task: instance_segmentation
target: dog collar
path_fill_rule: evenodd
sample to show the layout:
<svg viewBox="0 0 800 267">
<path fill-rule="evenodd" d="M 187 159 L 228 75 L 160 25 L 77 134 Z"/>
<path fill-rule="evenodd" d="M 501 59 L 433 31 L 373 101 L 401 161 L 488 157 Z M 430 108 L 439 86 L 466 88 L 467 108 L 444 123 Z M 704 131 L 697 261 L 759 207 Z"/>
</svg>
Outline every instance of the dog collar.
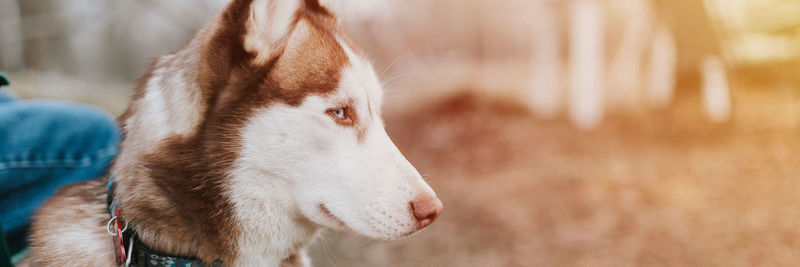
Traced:
<svg viewBox="0 0 800 267">
<path fill-rule="evenodd" d="M 155 267 L 173 267 L 177 266 L 184 267 L 208 266 L 217 267 L 223 265 L 217 262 L 213 263 L 205 263 L 196 258 L 190 257 L 179 256 L 154 250 L 148 247 L 141 242 L 133 229 L 128 229 L 128 222 L 121 217 L 119 211 L 119 206 L 114 195 L 115 184 L 113 180 L 114 176 L 110 175 L 108 180 L 107 197 L 107 206 L 111 217 L 106 226 L 108 234 L 112 235 L 117 265 L 132 266 Z"/>
</svg>

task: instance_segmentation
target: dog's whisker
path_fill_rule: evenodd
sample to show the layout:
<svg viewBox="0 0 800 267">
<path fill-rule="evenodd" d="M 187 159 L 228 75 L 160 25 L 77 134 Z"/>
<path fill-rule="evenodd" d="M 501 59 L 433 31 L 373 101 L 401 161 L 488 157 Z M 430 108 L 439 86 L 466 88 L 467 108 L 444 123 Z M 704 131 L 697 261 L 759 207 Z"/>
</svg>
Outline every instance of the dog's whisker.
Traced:
<svg viewBox="0 0 800 267">
<path fill-rule="evenodd" d="M 384 69 L 378 76 L 380 79 L 383 79 L 385 73 L 391 69 L 391 67 L 392 67 L 404 57 L 410 54 L 410 53 L 411 52 L 407 51 L 402 54 L 398 56 L 386 67 Z"/>
<path fill-rule="evenodd" d="M 416 72 L 408 71 L 404 71 L 406 72 L 401 72 L 394 74 L 388 79 L 382 81 L 381 83 L 382 87 L 386 88 L 386 90 L 392 91 L 401 90 L 399 89 L 390 89 L 389 84 L 390 86 L 391 82 L 399 78 L 417 75 L 417 73 Z"/>
</svg>

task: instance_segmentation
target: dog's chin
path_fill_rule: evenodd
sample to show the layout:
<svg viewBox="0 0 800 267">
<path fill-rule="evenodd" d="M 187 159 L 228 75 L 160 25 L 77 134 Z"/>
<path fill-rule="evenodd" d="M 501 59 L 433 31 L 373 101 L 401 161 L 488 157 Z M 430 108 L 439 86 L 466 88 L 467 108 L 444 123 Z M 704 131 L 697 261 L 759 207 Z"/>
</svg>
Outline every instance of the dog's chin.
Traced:
<svg viewBox="0 0 800 267">
<path fill-rule="evenodd" d="M 411 235 L 417 232 L 417 229 L 410 230 L 406 232 L 386 234 L 382 234 L 378 235 L 369 231 L 359 231 L 346 223 L 341 219 L 335 215 L 323 204 L 319 204 L 318 210 L 320 216 L 314 216 L 322 219 L 320 220 L 314 220 L 318 224 L 331 229 L 339 231 L 353 234 L 371 239 L 388 241 L 402 239 Z M 374 231 L 381 231 L 377 229 L 370 229 Z"/>
<path fill-rule="evenodd" d="M 322 220 L 317 222 L 317 223 L 321 225 L 338 231 L 355 232 L 351 228 L 347 226 L 347 224 L 336 216 L 323 204 L 319 204 L 318 211 Z"/>
<path fill-rule="evenodd" d="M 405 232 L 394 233 L 388 233 L 378 234 L 377 232 L 385 232 L 375 228 L 370 231 L 361 231 L 349 225 L 337 216 L 332 213 L 324 204 L 319 204 L 319 216 L 314 216 L 322 220 L 314 220 L 317 224 L 335 230 L 352 234 L 359 236 L 365 237 L 370 239 L 388 241 L 402 239 L 407 237 L 417 232 L 417 229 L 410 230 Z"/>
</svg>

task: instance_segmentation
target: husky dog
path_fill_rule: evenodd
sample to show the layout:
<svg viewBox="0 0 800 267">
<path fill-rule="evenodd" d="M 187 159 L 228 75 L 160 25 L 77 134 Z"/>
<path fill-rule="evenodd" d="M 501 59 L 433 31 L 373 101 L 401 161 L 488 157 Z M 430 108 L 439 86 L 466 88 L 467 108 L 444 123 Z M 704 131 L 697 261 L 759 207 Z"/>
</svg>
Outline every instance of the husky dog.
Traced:
<svg viewBox="0 0 800 267">
<path fill-rule="evenodd" d="M 184 48 L 157 59 L 148 73 L 140 80 L 128 109 L 118 120 L 125 132 L 120 153 L 109 172 L 113 183 L 112 197 L 107 198 L 109 176 L 63 188 L 37 212 L 32 231 L 31 264 L 49 266 L 112 266 L 120 264 L 119 255 L 127 253 L 128 262 L 142 246 L 169 256 L 133 265 L 166 266 L 177 258 L 189 258 L 204 265 L 247 266 L 309 265 L 305 249 L 322 227 L 352 232 L 373 239 L 389 240 L 407 236 L 431 224 L 443 210 L 442 203 L 413 166 L 402 155 L 386 134 L 381 116 L 382 88 L 372 67 L 338 23 L 336 17 L 316 0 L 234 0 Z M 119 246 L 117 230 L 129 239 Z M 119 214 L 108 212 L 111 201 Z"/>
</svg>

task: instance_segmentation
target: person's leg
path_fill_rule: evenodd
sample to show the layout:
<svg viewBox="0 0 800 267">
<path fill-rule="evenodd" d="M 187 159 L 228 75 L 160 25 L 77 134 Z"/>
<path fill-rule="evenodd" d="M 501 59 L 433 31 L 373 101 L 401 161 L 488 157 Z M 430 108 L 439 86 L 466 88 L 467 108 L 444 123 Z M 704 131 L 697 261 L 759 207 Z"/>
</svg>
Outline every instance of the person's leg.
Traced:
<svg viewBox="0 0 800 267">
<path fill-rule="evenodd" d="M 9 92 L 4 88 L 6 87 L 0 87 L 0 104 L 2 104 L 14 101 L 16 100 L 14 96 Z"/>
<path fill-rule="evenodd" d="M 0 222 L 5 230 L 11 253 L 15 253 L 26 246 L 26 238 L 31 216 L 37 207 L 53 194 L 55 190 L 67 184 L 95 178 L 104 174 L 118 150 L 119 132 L 112 119 L 103 111 L 85 106 L 55 101 L 14 101 L 0 104 L 0 186 Z"/>
</svg>

